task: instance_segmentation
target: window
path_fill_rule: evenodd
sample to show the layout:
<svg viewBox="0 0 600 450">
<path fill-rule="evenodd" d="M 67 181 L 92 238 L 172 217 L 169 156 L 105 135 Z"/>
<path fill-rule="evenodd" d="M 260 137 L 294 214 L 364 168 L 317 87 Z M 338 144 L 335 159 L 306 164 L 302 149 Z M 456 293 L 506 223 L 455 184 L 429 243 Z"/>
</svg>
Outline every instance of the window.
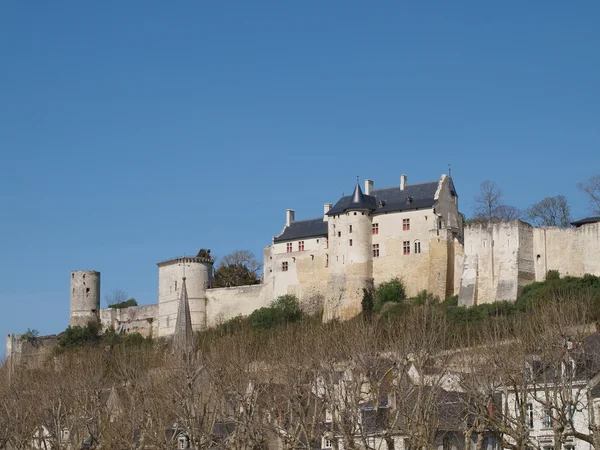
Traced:
<svg viewBox="0 0 600 450">
<path fill-rule="evenodd" d="M 410 230 L 410 219 L 403 219 L 403 231 L 407 231 Z"/>
<path fill-rule="evenodd" d="M 286 252 L 289 253 L 293 251 L 292 247 L 292 243 L 291 242 L 286 244 Z"/>
<path fill-rule="evenodd" d="M 415 241 L 414 244 L 414 253 L 416 254 L 420 254 L 421 252 L 421 245 L 420 241 Z"/>
<path fill-rule="evenodd" d="M 527 427 L 532 429 L 534 425 L 533 416 L 533 405 L 529 402 L 526 406 L 526 425 Z"/>
<path fill-rule="evenodd" d="M 328 267 L 329 263 L 329 257 L 327 253 L 325 256 L 325 267 Z"/>
<path fill-rule="evenodd" d="M 175 281 L 175 291 L 177 291 L 178 286 L 177 285 L 177 281 Z"/>
<path fill-rule="evenodd" d="M 374 235 L 378 234 L 379 229 L 378 227 L 378 223 L 373 223 L 372 226 L 372 234 Z"/>
<path fill-rule="evenodd" d="M 411 244 L 410 246 L 410 241 L 403 241 L 403 253 L 404 255 L 408 255 L 410 254 L 410 250 Z"/>
<path fill-rule="evenodd" d="M 341 237 L 341 231 L 338 231 L 338 237 Z"/>
<path fill-rule="evenodd" d="M 352 225 L 349 225 L 349 233 L 352 233 Z"/>
<path fill-rule="evenodd" d="M 288 271 L 288 263 L 289 262 L 286 261 L 282 262 L 282 271 Z"/>
<path fill-rule="evenodd" d="M 379 244 L 373 244 L 372 248 L 373 250 L 373 257 L 379 257 Z"/>
<path fill-rule="evenodd" d="M 324 443 L 323 448 L 332 448 L 332 444 L 331 439 L 324 439 Z"/>
<path fill-rule="evenodd" d="M 553 421 L 552 412 L 550 409 L 546 409 L 545 411 L 544 420 L 544 428 L 552 428 L 553 426 Z"/>
<path fill-rule="evenodd" d="M 353 244 L 353 242 L 351 238 L 349 241 L 349 246 L 352 246 Z"/>
<path fill-rule="evenodd" d="M 325 241 L 325 247 L 327 250 L 328 246 L 328 238 L 326 238 Z"/>
<path fill-rule="evenodd" d="M 299 241 L 298 246 L 298 251 L 304 251 L 304 241 Z"/>
</svg>

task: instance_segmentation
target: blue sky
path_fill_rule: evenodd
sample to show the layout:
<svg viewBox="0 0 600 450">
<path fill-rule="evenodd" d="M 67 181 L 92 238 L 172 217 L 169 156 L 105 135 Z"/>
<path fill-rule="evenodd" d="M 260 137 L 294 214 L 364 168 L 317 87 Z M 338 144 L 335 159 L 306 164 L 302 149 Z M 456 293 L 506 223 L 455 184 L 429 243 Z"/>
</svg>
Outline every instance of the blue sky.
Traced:
<svg viewBox="0 0 600 450">
<path fill-rule="evenodd" d="M 378 187 L 398 184 L 401 172 L 412 182 L 437 179 L 451 163 L 462 211 L 471 216 L 478 184 L 488 178 L 503 187 L 506 202 L 522 208 L 549 195 L 565 194 L 572 203 L 574 216 L 585 217 L 587 204 L 575 184 L 600 171 L 600 54 L 600 3 L 592 1 L 470 2 L 350 2 L 317 2 L 66 2 L 5 2 L 0 7 L 0 334 L 35 328 L 42 333 L 61 332 L 68 324 L 70 270 L 82 269 L 101 270 L 103 294 L 119 287 L 143 303 L 157 302 L 157 262 L 206 247 L 221 256 L 239 248 L 259 253 L 282 228 L 286 208 L 295 208 L 297 219 L 319 216 L 324 202 L 333 202 L 352 189 L 357 176 L 373 179 Z"/>
</svg>

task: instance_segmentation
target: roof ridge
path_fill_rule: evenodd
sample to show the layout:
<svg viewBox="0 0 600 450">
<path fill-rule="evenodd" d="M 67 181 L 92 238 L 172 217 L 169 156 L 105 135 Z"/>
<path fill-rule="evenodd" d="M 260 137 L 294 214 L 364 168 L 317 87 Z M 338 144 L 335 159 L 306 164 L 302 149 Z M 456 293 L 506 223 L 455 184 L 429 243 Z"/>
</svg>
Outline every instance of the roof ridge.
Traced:
<svg viewBox="0 0 600 450">
<path fill-rule="evenodd" d="M 293 220 L 295 221 L 290 224 L 292 224 L 300 222 L 304 222 L 316 220 L 323 220 L 323 219 L 322 215 L 321 217 L 317 217 L 313 218 L 298 220 Z"/>
<path fill-rule="evenodd" d="M 435 184 L 439 183 L 439 180 L 434 180 L 432 181 L 428 181 L 415 183 L 407 184 L 405 185 L 405 189 L 408 187 L 426 184 Z M 375 188 L 371 190 L 371 192 L 389 189 L 393 189 L 395 188 L 400 189 L 400 186 L 388 186 L 390 187 Z"/>
</svg>

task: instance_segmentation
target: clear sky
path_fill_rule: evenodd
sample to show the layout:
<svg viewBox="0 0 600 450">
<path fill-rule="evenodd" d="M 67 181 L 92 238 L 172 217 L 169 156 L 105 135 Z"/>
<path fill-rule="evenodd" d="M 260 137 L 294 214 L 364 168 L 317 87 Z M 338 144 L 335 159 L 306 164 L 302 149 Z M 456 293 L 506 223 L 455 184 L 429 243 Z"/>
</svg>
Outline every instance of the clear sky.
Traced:
<svg viewBox="0 0 600 450">
<path fill-rule="evenodd" d="M 142 303 L 157 302 L 157 262 L 206 247 L 219 257 L 237 249 L 248 249 L 258 254 L 283 227 L 286 208 L 294 208 L 298 219 L 322 215 L 322 205 L 351 192 L 357 176 L 373 179 L 376 187 L 396 185 L 404 172 L 410 182 L 435 180 L 451 166 L 462 210 L 469 217 L 479 183 L 489 178 L 504 189 L 506 203 L 523 208 L 546 196 L 565 194 L 571 201 L 575 218 L 587 215 L 587 204 L 575 185 L 600 171 L 600 3 L 596 1 L 434 2 L 362 2 L 344 1 L 293 2 L 116 2 L 3 2 L 0 6 L 0 333 L 21 333 L 32 327 L 44 334 L 61 332 L 68 324 L 70 270 L 83 269 L 101 270 L 103 294 L 120 287 Z"/>
</svg>

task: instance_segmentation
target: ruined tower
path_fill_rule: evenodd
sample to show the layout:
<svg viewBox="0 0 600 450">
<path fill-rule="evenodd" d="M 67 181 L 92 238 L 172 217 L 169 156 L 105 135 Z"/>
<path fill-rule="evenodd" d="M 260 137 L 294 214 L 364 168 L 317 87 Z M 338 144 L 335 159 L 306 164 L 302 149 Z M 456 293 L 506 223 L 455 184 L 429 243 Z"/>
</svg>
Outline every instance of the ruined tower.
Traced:
<svg viewBox="0 0 600 450">
<path fill-rule="evenodd" d="M 80 270 L 71 272 L 70 312 L 70 326 L 85 326 L 91 321 L 95 321 L 99 320 L 100 303 L 100 272 L 84 270 Z"/>
</svg>

